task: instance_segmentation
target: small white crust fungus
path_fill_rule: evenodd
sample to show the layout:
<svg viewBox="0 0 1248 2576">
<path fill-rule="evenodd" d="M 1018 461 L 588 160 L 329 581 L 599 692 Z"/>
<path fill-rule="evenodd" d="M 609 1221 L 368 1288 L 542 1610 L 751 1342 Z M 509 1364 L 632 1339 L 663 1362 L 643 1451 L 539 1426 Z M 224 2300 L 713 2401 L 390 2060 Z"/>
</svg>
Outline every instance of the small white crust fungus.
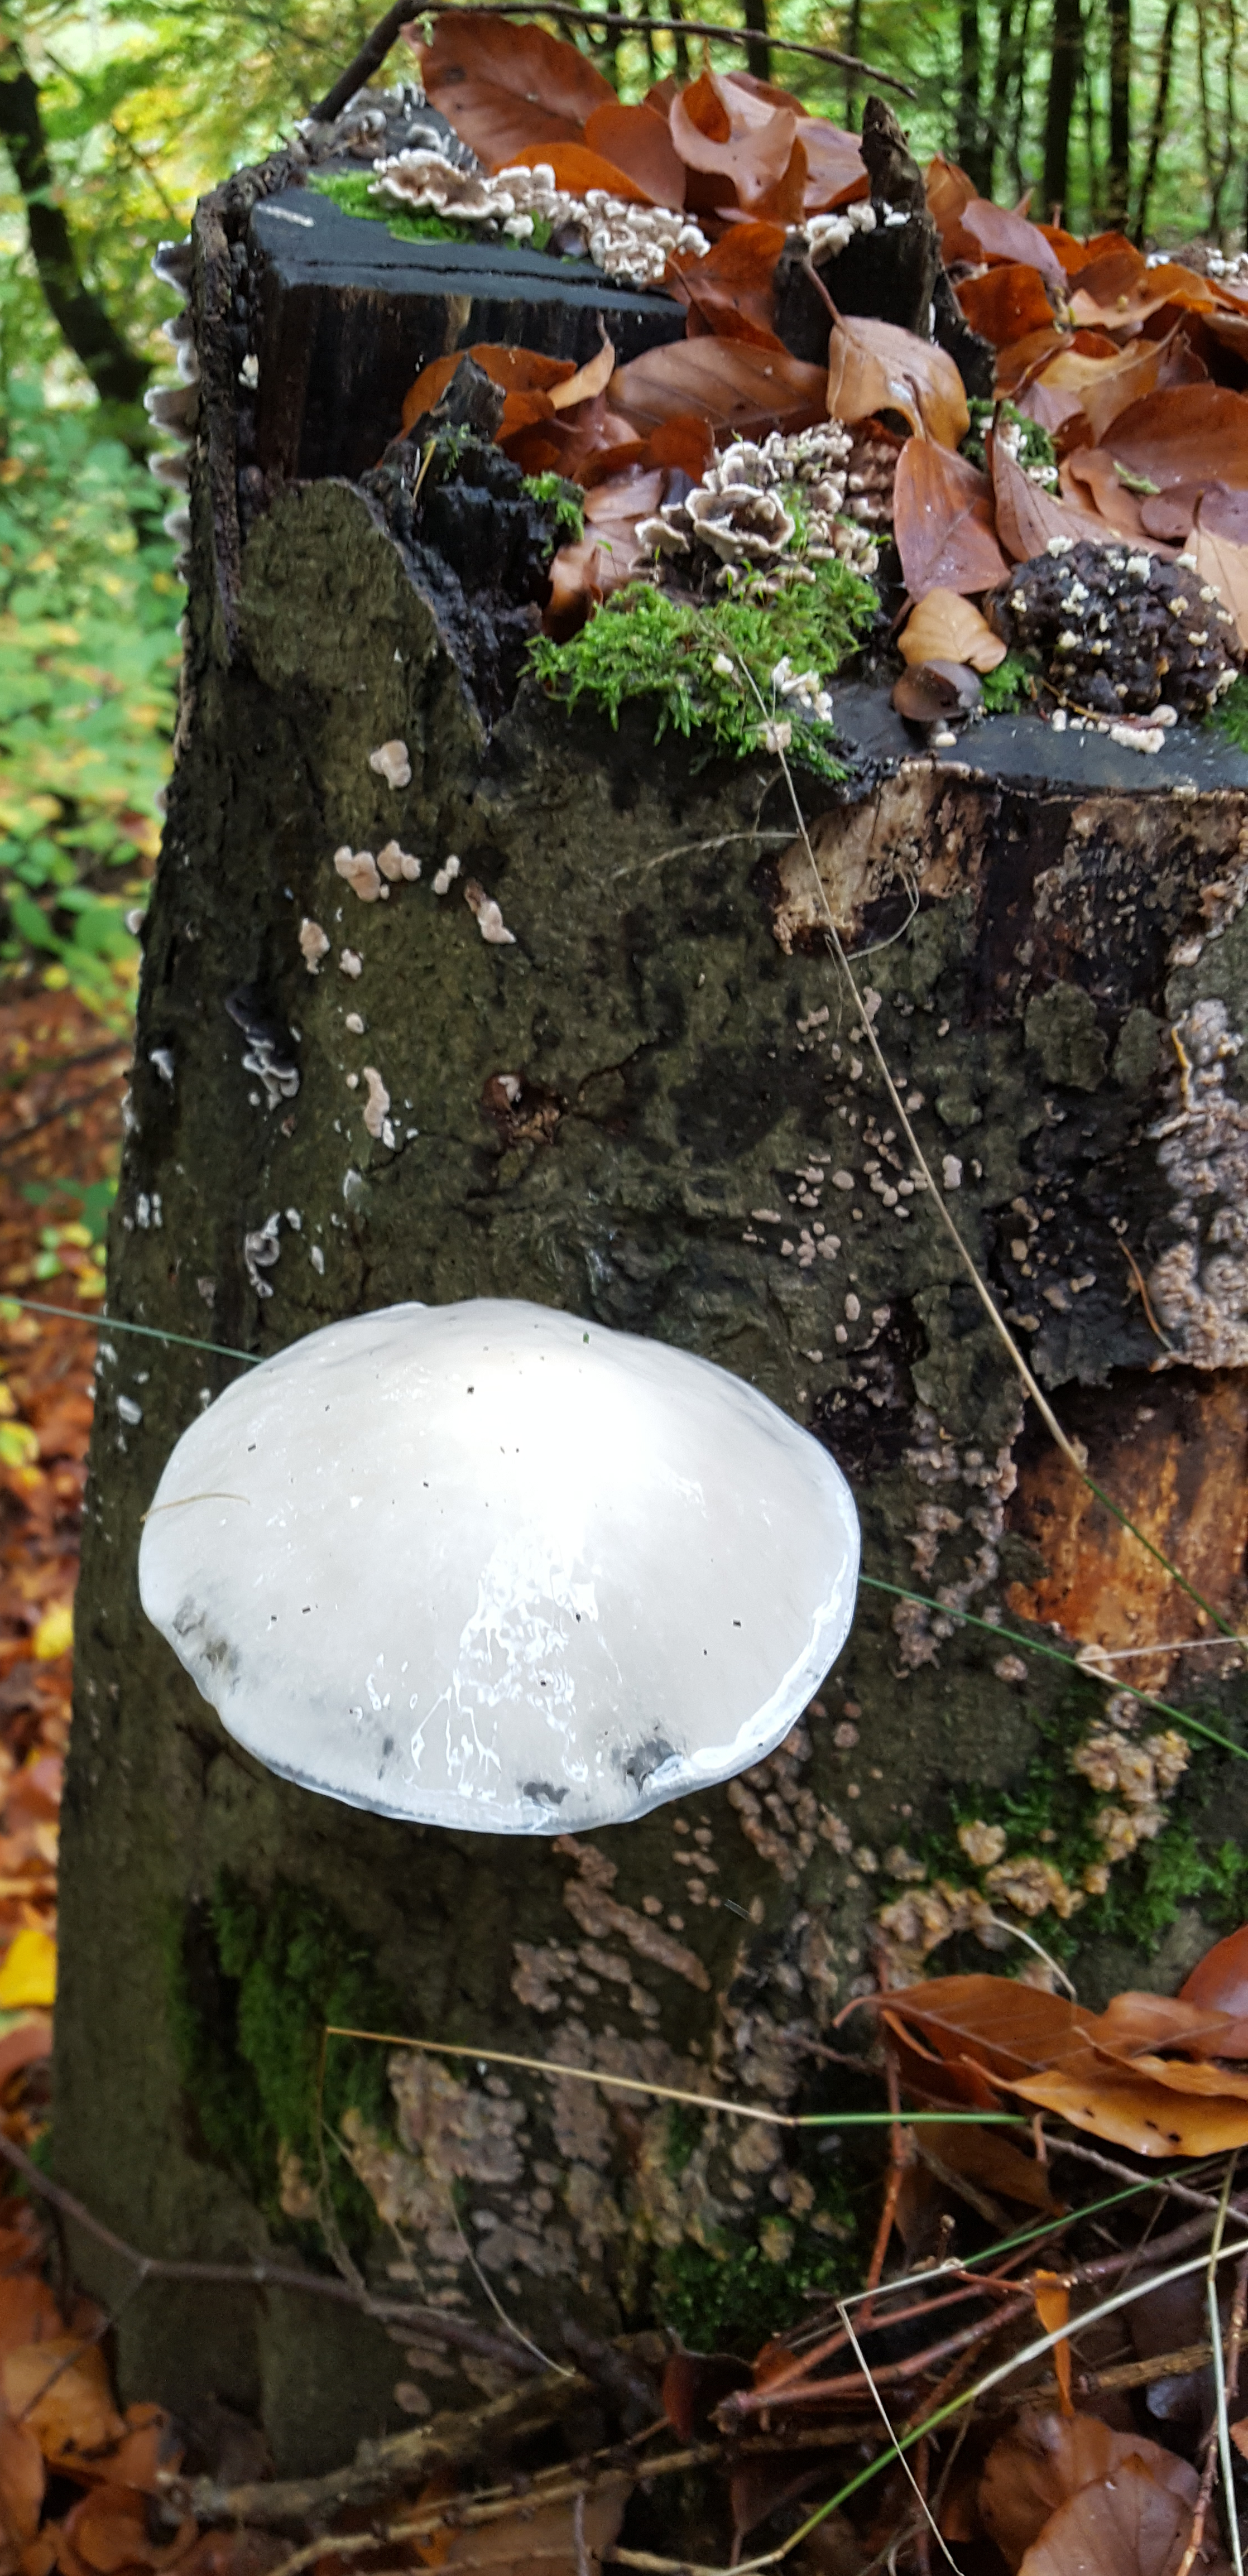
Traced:
<svg viewBox="0 0 1248 2576">
<path fill-rule="evenodd" d="M 363 1078 L 367 1088 L 367 1100 L 363 1115 L 367 1132 L 375 1138 L 392 1145 L 394 1140 L 389 1118 L 390 1096 L 381 1075 L 375 1067 L 364 1066 Z"/>
<path fill-rule="evenodd" d="M 300 925 L 299 946 L 307 971 L 313 975 L 318 973 L 323 960 L 330 950 L 330 940 L 321 925 L 309 917 L 304 917 Z"/>
<path fill-rule="evenodd" d="M 432 882 L 434 894 L 442 898 L 449 890 L 451 885 L 461 872 L 461 861 L 458 855 L 451 853 L 434 875 Z"/>
<path fill-rule="evenodd" d="M 842 1648 L 853 1616 L 860 1540 L 850 1489 L 826 1450 L 747 1383 L 699 1357 L 520 1301 L 480 1300 L 431 1309 L 408 1304 L 329 1325 L 239 1377 L 182 1436 L 166 1466 L 141 1539 L 141 1602 L 234 1737 L 275 1772 L 344 1802 L 406 1820 L 492 1833 L 555 1833 L 621 1822 L 750 1767 L 783 1739 Z"/>
<path fill-rule="evenodd" d="M 343 948 L 339 958 L 339 970 L 352 981 L 358 979 L 363 969 L 363 959 L 350 948 Z"/>
<path fill-rule="evenodd" d="M 404 881 L 413 882 L 419 880 L 421 873 L 421 863 L 418 857 L 402 850 L 398 842 L 392 839 L 377 853 L 377 866 L 382 876 L 391 882 Z"/>
<path fill-rule="evenodd" d="M 385 890 L 374 856 L 370 851 L 353 852 L 347 844 L 334 853 L 334 869 L 349 885 L 362 902 L 376 902 Z"/>
<path fill-rule="evenodd" d="M 464 886 L 464 899 L 476 919 L 481 936 L 488 944 L 515 944 L 515 934 L 505 926 L 499 905 L 475 879 L 468 879 Z"/>
<path fill-rule="evenodd" d="M 406 744 L 396 739 L 390 739 L 369 754 L 369 769 L 385 779 L 393 791 L 409 785 L 412 774 L 410 760 Z"/>
</svg>

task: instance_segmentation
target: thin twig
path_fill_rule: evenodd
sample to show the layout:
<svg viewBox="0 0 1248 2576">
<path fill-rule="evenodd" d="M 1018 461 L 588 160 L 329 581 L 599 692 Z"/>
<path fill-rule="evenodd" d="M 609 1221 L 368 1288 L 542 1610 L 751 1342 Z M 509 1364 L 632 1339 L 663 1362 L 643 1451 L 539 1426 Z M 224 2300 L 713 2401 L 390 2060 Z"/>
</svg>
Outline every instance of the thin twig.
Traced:
<svg viewBox="0 0 1248 2576">
<path fill-rule="evenodd" d="M 96 2218 L 83 2202 L 45 2175 L 13 2140 L 0 2132 L 0 2156 L 18 2172 L 31 2190 L 134 2269 L 140 2285 L 150 2280 L 174 2280 L 216 2286 L 244 2286 L 300 2292 L 350 2305 L 381 2321 L 402 2323 L 517 2371 L 532 2372 L 532 2364 L 512 2345 L 439 2309 L 359 2293 L 346 2281 L 264 2261 L 236 2264 L 162 2258 L 142 2253 Z"/>
<path fill-rule="evenodd" d="M 89 1105 L 113 1089 L 115 1083 L 125 1077 L 129 1067 L 122 1063 L 113 1073 L 84 1093 L 75 1095 L 25 1125 L 0 1136 L 0 1163 L 7 1158 L 9 1152 L 74 1112 Z M 65 1186 L 72 1195 L 73 1186 L 71 1182 Z"/>
<path fill-rule="evenodd" d="M 425 5 L 412 5 L 412 0 L 399 0 L 381 19 L 339 79 L 308 113 L 314 123 L 332 124 L 382 64 L 404 27 L 420 19 L 463 10 L 463 0 L 425 0 Z M 584 28 L 599 24 L 628 33 L 668 32 L 700 36 L 744 47 L 758 40 L 746 30 L 712 23 L 655 17 L 635 26 L 603 10 L 583 9 L 573 0 L 492 0 L 492 6 L 471 12 L 485 16 L 545 16 L 574 22 Z M 918 95 L 914 88 L 895 75 L 856 57 L 828 47 L 775 35 L 770 40 L 776 51 L 799 55 L 867 76 L 912 101 Z"/>
</svg>

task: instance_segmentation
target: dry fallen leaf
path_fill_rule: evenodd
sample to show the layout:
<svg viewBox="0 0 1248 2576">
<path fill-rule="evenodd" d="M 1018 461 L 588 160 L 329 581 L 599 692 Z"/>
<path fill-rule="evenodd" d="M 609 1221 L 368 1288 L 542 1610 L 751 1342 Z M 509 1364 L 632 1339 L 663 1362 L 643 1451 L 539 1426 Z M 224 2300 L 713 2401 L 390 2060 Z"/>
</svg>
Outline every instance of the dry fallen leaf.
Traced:
<svg viewBox="0 0 1248 2576">
<path fill-rule="evenodd" d="M 1050 541 L 1056 537 L 1068 538 L 1073 544 L 1087 539 L 1099 544 L 1107 542 L 1107 523 L 1099 514 L 1061 502 L 1039 489 L 1009 455 L 1000 439 L 993 439 L 991 465 L 996 511 L 996 529 L 1002 545 L 1015 562 L 1027 562 L 1044 553 Z"/>
<path fill-rule="evenodd" d="M 1196 2480 L 1188 2465 L 1145 2437 L 1113 2430 L 1096 2417 L 1081 2415 L 1063 2418 L 1052 2412 L 1027 2411 L 992 2447 L 984 2464 L 978 2498 L 981 2522 L 1012 2570 L 1016 2570 L 1057 2510 L 1084 2487 L 1111 2477 L 1129 2457 L 1178 2493 L 1195 2495 Z"/>
<path fill-rule="evenodd" d="M 988 268 L 983 274 L 964 279 L 955 291 L 969 325 L 999 349 L 1033 331 L 1050 329 L 1054 320 L 1053 308 L 1038 271 L 1031 264 L 1015 263 Z"/>
<path fill-rule="evenodd" d="M 788 238 L 782 225 L 745 221 L 728 227 L 719 241 L 705 254 L 672 253 L 665 280 L 668 290 L 687 307 L 689 336 L 712 335 L 740 339 L 775 351 L 784 348 L 774 329 L 773 283 L 776 264 Z"/>
<path fill-rule="evenodd" d="M 1051 2212 L 1059 2207 L 1050 2190 L 1048 2171 L 1001 2130 L 966 2124 L 928 2122 L 915 2132 L 919 2155 L 934 2154 L 942 2167 L 1004 2199 L 1018 2201 L 1025 2206 Z"/>
<path fill-rule="evenodd" d="M 1222 2055 L 1248 2055 L 1248 1924 L 1221 1939 L 1200 1959 L 1180 1990 L 1180 1999 L 1197 2007 L 1216 2010 L 1232 2015 L 1241 2026 L 1245 2045 L 1222 2049 Z"/>
<path fill-rule="evenodd" d="M 965 459 L 922 438 L 911 438 L 900 451 L 894 487 L 894 533 L 908 593 L 916 602 L 937 587 L 963 594 L 986 591 L 1005 579 L 1009 568 L 994 535 L 991 490 L 986 478 Z"/>
<path fill-rule="evenodd" d="M 980 672 L 992 670 L 1006 657 L 1007 645 L 992 630 L 980 611 L 965 597 L 947 588 L 935 587 L 926 593 L 898 638 L 899 651 L 908 665 L 935 658 L 963 663 Z"/>
<path fill-rule="evenodd" d="M 703 185 L 690 188 L 688 202 L 699 207 L 734 203 L 756 218 L 790 223 L 799 221 L 805 205 L 807 163 L 794 112 L 708 70 L 673 99 L 668 116 L 672 143 L 689 171 L 699 174 Z"/>
<path fill-rule="evenodd" d="M 1237 487 L 1248 487 L 1248 397 L 1211 382 L 1156 390 L 1117 415 L 1104 434 L 1102 443 L 1133 473 L 1164 489 L 1172 484 L 1220 482 Z"/>
<path fill-rule="evenodd" d="M 1199 583 L 1216 589 L 1222 602 L 1234 615 L 1239 644 L 1248 648 L 1248 546 L 1218 533 L 1204 524 L 1203 505 L 1187 550 L 1195 557 Z"/>
<path fill-rule="evenodd" d="M 617 478 L 599 485 L 586 495 L 584 537 L 557 550 L 550 568 L 550 598 L 545 621 L 549 632 L 564 638 L 583 622 L 586 613 L 626 584 L 645 559 L 636 537 L 638 523 L 658 511 L 668 481 L 665 467 L 648 471 L 632 468 Z"/>
<path fill-rule="evenodd" d="M 1187 2544 L 1192 2524 L 1193 2501 L 1152 2477 L 1133 2459 L 1127 2458 L 1110 2479 L 1084 2486 L 1055 2514 L 1021 2562 L 1019 2576 L 1173 2576 Z M 1192 2576 L 1222 2576 L 1229 2566 L 1211 2536 L 1194 2561 Z"/>
<path fill-rule="evenodd" d="M 29 2426 L 16 2424 L 7 2413 L 0 2413 L 0 2524 L 9 2543 L 19 2549 L 33 2539 L 39 2525 L 46 2482 L 46 2470 L 39 2444 Z"/>
<path fill-rule="evenodd" d="M 615 372 L 609 388 L 611 403 L 643 429 L 691 412 L 703 413 L 719 433 L 729 431 L 748 438 L 776 427 L 788 431 L 811 426 L 826 417 L 824 369 L 798 361 L 784 352 L 759 349 L 737 339 L 707 336 L 650 350 Z"/>
<path fill-rule="evenodd" d="M 887 322 L 845 315 L 834 328 L 829 343 L 827 406 L 828 414 L 851 427 L 879 412 L 895 411 L 903 415 L 916 435 L 924 435 L 945 448 L 955 450 L 969 428 L 969 414 L 963 382 L 951 358 L 939 347 Z"/>
<path fill-rule="evenodd" d="M 629 106 L 616 100 L 596 108 L 585 122 L 584 145 L 626 174 L 653 204 L 678 209 L 684 204 L 685 168 L 672 142 L 667 118 L 644 106 Z"/>
<path fill-rule="evenodd" d="M 84 2346 L 81 2338 L 65 2333 L 6 2352 L 0 2365 L 0 2391 L 11 2416 L 24 2418 L 46 2458 L 55 2461 L 92 2451 L 123 2438 L 127 2428 L 113 2404 L 106 2365 L 97 2343 Z"/>
<path fill-rule="evenodd" d="M 547 34 L 536 25 L 510 23 L 475 12 L 448 11 L 437 20 L 432 42 L 415 44 L 427 97 L 491 171 L 507 165 L 527 146 L 581 141 L 585 123 L 596 108 L 617 105 L 615 90 L 578 49 Z"/>
<path fill-rule="evenodd" d="M 1070 2320 L 1070 2297 L 1068 2284 L 1060 2275 L 1038 2269 L 1032 2276 L 1031 2287 L 1039 2322 L 1045 2334 L 1058 2334 L 1059 2340 L 1053 2345 L 1052 2356 L 1063 2418 L 1071 2418 L 1074 2412 L 1071 2394 L 1071 2360 L 1070 2343 L 1065 2332 Z"/>
<path fill-rule="evenodd" d="M 536 391 L 547 393 L 554 387 L 572 379 L 576 372 L 574 361 L 554 358 L 512 345 L 482 343 L 452 351 L 424 366 L 405 397 L 400 420 L 404 433 L 439 402 L 465 356 L 475 362 L 508 396 Z"/>
</svg>

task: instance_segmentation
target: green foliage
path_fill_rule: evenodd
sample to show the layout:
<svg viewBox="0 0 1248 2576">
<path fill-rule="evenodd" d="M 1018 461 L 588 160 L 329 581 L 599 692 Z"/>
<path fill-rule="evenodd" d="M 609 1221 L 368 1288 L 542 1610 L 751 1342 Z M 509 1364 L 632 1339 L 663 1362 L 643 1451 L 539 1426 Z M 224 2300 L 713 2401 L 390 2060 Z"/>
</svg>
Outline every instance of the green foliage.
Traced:
<svg viewBox="0 0 1248 2576">
<path fill-rule="evenodd" d="M 566 644 L 540 637 L 531 648 L 531 663 L 541 681 L 570 708 L 587 695 L 617 724 L 622 705 L 639 698 L 656 701 L 656 741 L 672 728 L 688 739 L 700 733 L 713 748 L 744 758 L 764 752 L 769 726 L 791 725 L 791 758 L 822 777 L 835 780 L 846 773 L 829 748 L 829 728 L 804 720 L 794 700 L 780 697 L 772 673 L 786 656 L 795 671 L 815 670 L 824 684 L 853 653 L 878 612 L 878 598 L 868 582 L 836 563 L 819 566 L 814 584 L 796 584 L 770 601 L 753 585 L 697 603 L 637 582 L 622 589 Z"/>
<path fill-rule="evenodd" d="M 552 470 L 537 475 L 523 478 L 522 489 L 540 506 L 553 508 L 555 526 L 565 541 L 579 542 L 584 533 L 584 493 L 578 485 L 568 482 Z"/>
<path fill-rule="evenodd" d="M 1248 673 L 1241 673 L 1218 701 L 1207 721 L 1222 730 L 1238 750 L 1248 754 Z"/>
<path fill-rule="evenodd" d="M 432 211 L 418 211 L 403 207 L 394 200 L 374 193 L 368 173 L 322 174 L 309 183 L 321 193 L 331 197 L 347 214 L 382 223 L 395 238 L 423 241 L 479 242 L 482 227 L 441 216 Z M 548 221 L 536 217 L 526 247 L 543 251 L 549 244 L 553 228 Z"/>
<path fill-rule="evenodd" d="M 1030 704 L 1034 698 L 1036 677 L 1040 668 L 1038 658 L 1029 653 L 1010 651 L 996 669 L 981 675 L 984 709 L 989 713 L 1013 712 Z"/>
<path fill-rule="evenodd" d="M 382 223 L 395 238 L 407 240 L 468 242 L 480 239 L 480 227 L 449 220 L 432 211 L 416 211 L 371 193 L 371 180 L 365 171 L 315 176 L 310 183 L 314 190 L 331 198 L 346 214 Z"/>
<path fill-rule="evenodd" d="M 1027 471 L 1042 469 L 1048 489 L 1057 490 L 1057 456 L 1054 441 L 1047 429 L 1007 401 L 1000 405 L 1000 424 L 1016 427 L 1020 434 L 1017 462 Z M 991 425 L 997 406 L 991 401 L 972 396 L 967 402 L 972 425 L 961 445 L 960 453 L 981 470 L 986 470 L 985 433 Z"/>
<path fill-rule="evenodd" d="M 243 2174 L 272 2225 L 289 2229 L 280 2207 L 279 2156 L 292 2150 L 314 2184 L 323 2140 L 334 2213 L 350 2245 L 362 2252 L 376 2224 L 372 2205 L 335 2142 L 343 2113 L 351 2106 L 374 2128 L 387 2132 L 391 2118 L 384 2049 L 335 2040 L 325 2048 L 323 2094 L 320 2090 L 322 2034 L 327 2021 L 393 2029 L 400 2006 L 375 1976 L 368 1945 L 327 1902 L 281 1881 L 261 1899 L 223 1872 L 208 1907 L 173 1941 L 169 1967 L 173 2025 L 188 2099 L 207 2147 Z"/>
<path fill-rule="evenodd" d="M 181 603 L 169 542 L 161 535 L 162 493 L 119 443 L 100 436 L 91 412 L 45 410 L 29 385 L 13 379 L 0 464 L 0 897 L 4 907 L 0 967 L 40 960 L 48 982 L 71 983 L 83 997 L 104 1008 L 120 1008 L 132 978 L 137 949 L 123 917 L 142 892 L 158 843 L 156 800 L 167 773 L 175 706 L 177 648 L 173 628 Z"/>
<path fill-rule="evenodd" d="M 1187 1818 L 1178 1818 L 1155 1842 L 1145 1845 L 1128 1866 L 1114 1871 L 1107 1894 L 1087 1911 L 1092 1930 L 1120 1937 L 1148 1956 L 1184 1904 L 1197 1903 L 1204 1917 L 1218 1929 L 1230 1929 L 1242 1922 L 1248 1902 L 1248 1858 L 1229 1840 L 1212 1851 L 1200 1844 Z"/>
</svg>

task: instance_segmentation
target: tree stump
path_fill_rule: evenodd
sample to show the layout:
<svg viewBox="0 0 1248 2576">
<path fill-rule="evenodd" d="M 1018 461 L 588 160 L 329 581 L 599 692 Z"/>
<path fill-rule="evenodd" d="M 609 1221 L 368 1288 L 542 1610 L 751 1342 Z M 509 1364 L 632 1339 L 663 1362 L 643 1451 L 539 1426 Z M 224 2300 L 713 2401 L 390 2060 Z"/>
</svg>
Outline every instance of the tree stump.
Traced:
<svg viewBox="0 0 1248 2576">
<path fill-rule="evenodd" d="M 429 2328 L 429 2307 L 505 2340 L 484 2288 L 556 2358 L 569 2317 L 598 2334 L 666 2318 L 692 2343 L 751 2346 L 802 2290 L 854 2275 L 846 2231 L 873 2225 L 879 2143 L 830 2151 L 641 2096 L 335 2039 L 325 2022 L 513 2051 L 771 2106 L 879 2107 L 880 2089 L 805 2052 L 852 1999 L 922 1966 L 1010 1969 L 1059 1948 L 1091 2003 L 1127 1982 L 1170 1989 L 1241 1901 L 1248 1770 L 1215 1746 L 1145 1750 L 1167 1722 L 1110 1697 L 1116 1676 L 1243 1732 L 1236 1648 L 1175 1656 L 1169 1641 L 1214 1634 L 1155 1559 L 1099 1506 L 1047 1441 L 919 1181 L 827 946 L 809 866 L 776 765 L 705 762 L 636 707 L 619 725 L 563 711 L 517 673 L 528 609 L 483 679 L 491 585 L 532 539 L 522 506 L 480 482 L 448 487 L 441 566 L 404 548 L 370 476 L 409 377 L 433 350 L 506 331 L 584 357 L 601 308 L 641 343 L 678 320 L 660 299 L 542 278 L 523 253 L 408 254 L 309 195 L 287 160 L 235 177 L 196 217 L 194 311 L 201 377 L 192 481 L 188 629 L 177 765 L 145 944 L 131 1117 L 110 1257 L 110 1311 L 170 1341 L 103 1331 L 79 1617 L 76 1716 L 66 1799 L 55 2170 L 128 2241 L 162 2256 L 325 2267 L 326 2238 L 390 2296 L 424 2302 L 418 2331 L 288 2287 L 149 2283 L 118 2323 L 121 2387 L 201 2420 L 211 2400 L 260 2416 L 282 2469 L 325 2467 L 359 2435 L 454 2400 L 486 2365 Z M 240 1363 L 354 1311 L 483 1295 L 531 1298 L 699 1351 L 759 1386 L 830 1445 L 856 1485 L 868 1577 L 849 1647 L 802 1726 L 756 1773 L 615 1832 L 527 1841 L 401 1827 L 315 1798 L 266 1774 L 228 1738 L 138 1608 L 139 1527 L 173 1441 Z M 1096 1477 L 1223 1614 L 1239 1619 L 1248 1489 L 1248 1123 L 1236 1057 L 1248 1002 L 1248 763 L 1210 732 L 1176 735 L 1158 760 L 1026 720 L 991 719 L 939 755 L 910 735 L 877 689 L 837 689 L 848 784 L 801 791 L 821 878 L 873 1025 L 969 1248 Z M 396 845 L 421 861 L 419 882 L 337 873 L 333 854 Z M 127 2267 L 82 2238 L 75 2259 L 100 2296 L 120 2299 Z M 1098 1677 L 1073 1663 L 1078 1644 L 1154 1650 Z M 369 755 L 399 740 L 412 777 L 392 788 Z"/>
</svg>

